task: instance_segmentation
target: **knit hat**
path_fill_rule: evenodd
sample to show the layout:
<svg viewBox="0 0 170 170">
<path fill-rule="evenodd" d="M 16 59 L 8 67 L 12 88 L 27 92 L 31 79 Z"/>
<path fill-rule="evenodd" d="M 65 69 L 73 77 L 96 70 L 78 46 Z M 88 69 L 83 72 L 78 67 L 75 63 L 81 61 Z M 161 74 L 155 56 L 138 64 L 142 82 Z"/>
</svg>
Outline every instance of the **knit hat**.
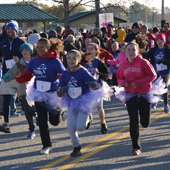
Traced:
<svg viewBox="0 0 170 170">
<path fill-rule="evenodd" d="M 100 48 L 100 40 L 97 38 L 95 38 L 91 41 L 93 41 L 93 43 L 97 44 Z"/>
<path fill-rule="evenodd" d="M 157 43 L 158 38 L 159 39 L 161 39 L 165 42 L 163 43 L 166 43 L 166 38 L 165 34 L 161 33 L 160 33 L 158 34 L 157 34 L 155 39 Z"/>
<path fill-rule="evenodd" d="M 58 32 L 56 33 L 60 33 L 62 31 L 62 27 L 59 25 L 54 29 Z"/>
<path fill-rule="evenodd" d="M 39 34 L 34 33 L 34 34 L 29 35 L 28 38 L 28 43 L 29 43 L 34 46 L 36 46 L 38 41 L 40 38 Z"/>
<path fill-rule="evenodd" d="M 17 21 L 13 20 L 10 20 L 10 21 L 6 27 L 6 32 L 8 28 L 11 27 L 13 27 L 16 31 L 18 35 L 19 29 Z"/>
<path fill-rule="evenodd" d="M 20 47 L 20 51 L 21 53 L 23 49 L 27 49 L 32 55 L 33 53 L 33 46 L 31 44 L 27 43 L 23 43 Z"/>
<path fill-rule="evenodd" d="M 132 26 L 132 28 L 135 26 L 140 29 L 140 27 L 138 23 L 136 21 Z"/>
<path fill-rule="evenodd" d="M 143 25 L 142 24 L 141 29 L 146 28 L 147 32 L 148 30 L 148 26 L 147 25 Z"/>
<path fill-rule="evenodd" d="M 48 38 L 57 38 L 57 32 L 56 31 L 52 29 L 53 30 L 50 30 L 48 34 Z"/>
</svg>

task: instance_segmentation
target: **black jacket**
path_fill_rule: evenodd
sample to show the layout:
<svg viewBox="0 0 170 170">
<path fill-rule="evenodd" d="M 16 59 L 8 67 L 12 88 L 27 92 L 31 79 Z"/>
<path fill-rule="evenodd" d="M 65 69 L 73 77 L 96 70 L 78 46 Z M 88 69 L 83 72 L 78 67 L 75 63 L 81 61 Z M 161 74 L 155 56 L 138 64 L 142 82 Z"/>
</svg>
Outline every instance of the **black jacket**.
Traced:
<svg viewBox="0 0 170 170">
<path fill-rule="evenodd" d="M 160 63 L 164 63 L 162 64 L 170 66 L 170 49 L 169 48 L 165 43 L 164 47 L 165 45 L 165 52 L 166 60 L 164 61 L 160 61 Z M 152 65 L 154 64 L 154 56 L 157 46 L 155 46 L 155 47 L 150 49 L 146 56 L 146 59 L 149 60 Z"/>
</svg>

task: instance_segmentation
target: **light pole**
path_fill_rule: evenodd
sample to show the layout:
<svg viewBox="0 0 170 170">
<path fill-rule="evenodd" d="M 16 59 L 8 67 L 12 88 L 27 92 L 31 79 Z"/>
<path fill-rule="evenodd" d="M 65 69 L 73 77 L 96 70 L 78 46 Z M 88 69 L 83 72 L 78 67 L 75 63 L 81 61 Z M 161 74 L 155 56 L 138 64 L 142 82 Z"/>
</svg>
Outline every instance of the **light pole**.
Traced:
<svg viewBox="0 0 170 170">
<path fill-rule="evenodd" d="M 165 22 L 164 17 L 164 0 L 162 0 L 162 9 L 161 13 L 162 11 L 161 16 L 161 28 L 163 28 Z"/>
</svg>

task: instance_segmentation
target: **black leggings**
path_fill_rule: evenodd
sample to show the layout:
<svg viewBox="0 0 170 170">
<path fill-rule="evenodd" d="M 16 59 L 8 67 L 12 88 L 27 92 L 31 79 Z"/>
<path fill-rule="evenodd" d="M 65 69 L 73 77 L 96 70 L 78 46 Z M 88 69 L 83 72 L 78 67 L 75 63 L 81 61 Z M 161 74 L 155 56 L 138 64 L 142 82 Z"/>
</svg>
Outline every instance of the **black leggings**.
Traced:
<svg viewBox="0 0 170 170">
<path fill-rule="evenodd" d="M 140 121 L 141 125 L 145 128 L 149 126 L 150 122 L 151 108 L 151 103 L 150 103 L 146 100 L 144 98 L 140 97 L 139 98 L 135 96 L 136 97 L 133 97 L 127 101 L 126 105 L 130 120 L 130 134 L 132 141 L 133 149 L 141 149 L 140 143 L 139 130 L 139 126 L 138 111 L 140 114 Z"/>
<path fill-rule="evenodd" d="M 49 129 L 47 121 L 48 121 L 48 113 L 47 115 L 48 111 L 44 106 L 43 107 L 40 103 L 36 102 L 35 101 L 35 106 L 38 116 L 39 125 L 41 140 L 42 140 L 43 148 L 47 147 L 51 147 L 52 145 L 49 133 Z M 53 126 L 57 126 L 60 122 L 60 111 L 56 111 L 56 115 L 53 115 L 50 111 L 49 114 L 49 120 L 50 124 L 55 125 Z"/>
</svg>

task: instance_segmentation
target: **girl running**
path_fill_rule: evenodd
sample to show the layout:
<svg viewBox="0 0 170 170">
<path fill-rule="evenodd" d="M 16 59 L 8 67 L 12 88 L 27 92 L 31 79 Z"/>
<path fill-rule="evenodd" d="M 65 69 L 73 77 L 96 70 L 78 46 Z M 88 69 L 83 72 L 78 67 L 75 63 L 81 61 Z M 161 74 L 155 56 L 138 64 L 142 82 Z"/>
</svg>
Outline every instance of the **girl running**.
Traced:
<svg viewBox="0 0 170 170">
<path fill-rule="evenodd" d="M 47 124 L 48 118 L 48 112 L 49 114 L 49 121 L 52 125 L 57 126 L 60 122 L 60 115 L 61 111 L 59 107 L 60 100 L 59 99 L 56 92 L 59 81 L 59 79 L 57 78 L 59 74 L 62 74 L 65 69 L 59 58 L 58 53 L 50 49 L 50 43 L 48 39 L 44 38 L 43 38 L 38 41 L 36 49 L 37 51 L 37 56 L 30 61 L 27 67 L 27 68 L 21 76 L 21 72 L 19 69 L 15 74 L 15 75 L 17 82 L 21 83 L 25 83 L 31 80 L 32 77 L 35 76 L 35 78 L 32 82 L 28 84 L 27 91 L 27 99 L 29 104 L 31 105 L 35 104 L 35 106 L 38 116 L 39 126 L 41 138 L 43 146 L 42 150 L 39 152 L 42 154 L 48 154 L 51 150 L 52 145 L 50 137 L 48 123 Z"/>
</svg>

